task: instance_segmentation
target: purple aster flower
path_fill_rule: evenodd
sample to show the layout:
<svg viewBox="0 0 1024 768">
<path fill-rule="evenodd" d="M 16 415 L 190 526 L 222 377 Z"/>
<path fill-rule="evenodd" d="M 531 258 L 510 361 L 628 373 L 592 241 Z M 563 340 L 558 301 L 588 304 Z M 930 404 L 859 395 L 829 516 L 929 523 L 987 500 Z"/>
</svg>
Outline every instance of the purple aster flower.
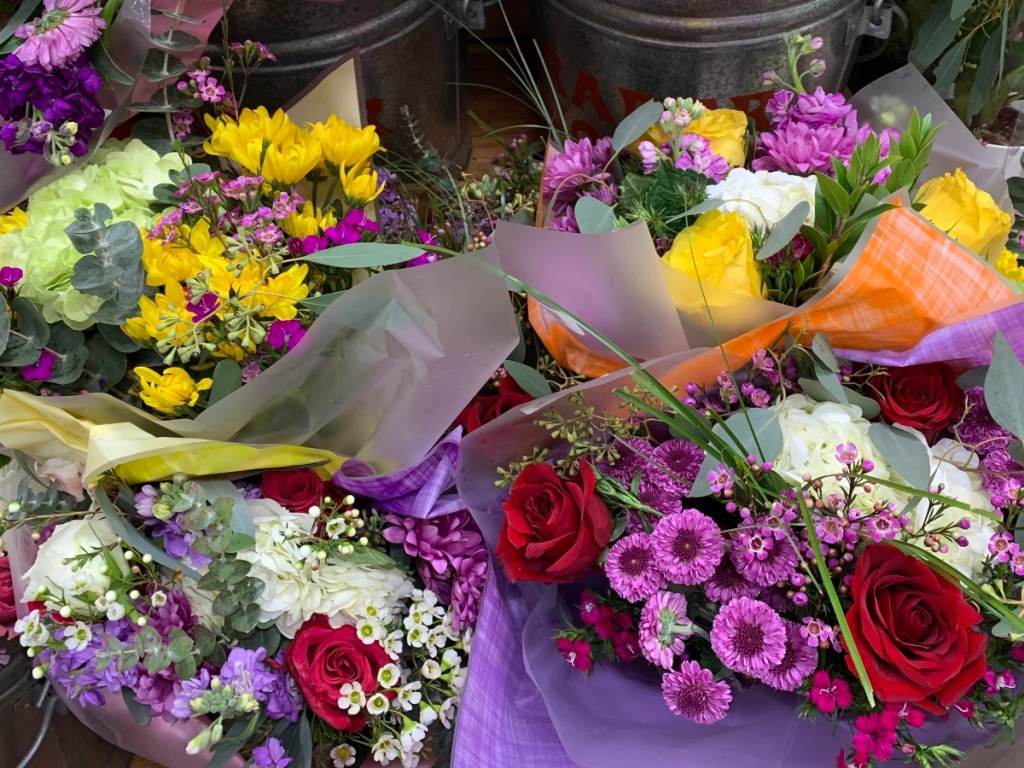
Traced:
<svg viewBox="0 0 1024 768">
<path fill-rule="evenodd" d="M 285 348 L 290 351 L 299 343 L 306 334 L 306 330 L 298 320 L 276 320 L 270 325 L 266 338 L 267 344 L 273 348 L 278 349 Z"/>
<path fill-rule="evenodd" d="M 747 580 L 760 586 L 769 586 L 789 578 L 797 568 L 798 554 L 786 537 L 775 537 L 771 531 L 759 526 L 746 526 L 738 532 L 730 554 L 737 571 Z"/>
<path fill-rule="evenodd" d="M 828 126 L 811 126 L 804 123 L 793 122 L 772 132 L 759 134 L 757 156 L 751 164 L 754 170 L 777 170 L 805 176 L 820 172 L 830 176 L 834 173 L 831 159 L 835 158 L 845 163 L 851 156 L 856 144 L 855 140 L 844 127 Z"/>
<path fill-rule="evenodd" d="M 675 657 L 683 655 L 686 638 L 693 634 L 693 624 L 686 615 L 687 603 L 683 595 L 667 591 L 659 591 L 649 599 L 642 610 L 639 625 L 639 638 L 641 650 L 645 658 L 653 664 L 669 669 L 673 666 Z"/>
<path fill-rule="evenodd" d="M 679 495 L 657 485 L 641 483 L 637 498 L 645 505 L 655 510 L 663 516 L 677 514 L 682 511 L 682 503 Z"/>
<path fill-rule="evenodd" d="M 173 706 L 182 689 L 181 681 L 177 677 L 172 666 L 151 675 L 144 672 L 140 673 L 138 680 L 133 690 L 135 700 L 139 703 L 149 707 L 152 716 L 159 717 L 167 722 L 174 722 L 176 718 L 172 713 Z"/>
<path fill-rule="evenodd" d="M 292 758 L 287 756 L 284 748 L 281 742 L 277 738 L 271 737 L 263 744 L 253 749 L 252 757 L 253 761 L 253 768 L 285 768 L 293 762 Z"/>
<path fill-rule="evenodd" d="M 725 717 L 732 699 L 732 694 L 728 684 L 722 681 L 715 681 L 712 673 L 692 660 L 681 663 L 680 670 L 666 673 L 662 679 L 663 698 L 671 711 L 676 714 L 685 716 L 699 724 L 712 724 Z"/>
<path fill-rule="evenodd" d="M 650 453 L 650 462 L 643 467 L 644 481 L 655 484 L 677 496 L 686 495 L 696 478 L 704 458 L 704 451 L 689 440 L 671 439 L 660 445 Z"/>
<path fill-rule="evenodd" d="M 181 590 L 169 589 L 164 592 L 164 599 L 159 605 L 153 604 L 153 608 L 148 616 L 148 625 L 157 631 L 166 642 L 169 638 L 171 629 L 176 627 L 190 635 L 198 621 L 192 610 L 191 605 L 186 595 Z M 157 591 L 155 586 L 149 588 L 150 595 Z"/>
<path fill-rule="evenodd" d="M 798 95 L 789 115 L 790 119 L 811 126 L 829 126 L 842 124 L 852 112 L 852 107 L 841 93 L 828 93 L 820 86 L 812 93 L 804 93 Z"/>
<path fill-rule="evenodd" d="M 612 177 L 605 169 L 613 154 L 611 137 L 605 137 L 593 142 L 590 138 L 584 137 L 578 141 L 566 140 L 562 153 L 552 153 L 546 164 L 542 188 L 544 198 L 555 201 L 556 212 L 560 213 L 565 206 L 570 206 L 580 195 L 580 189 L 592 185 L 599 185 Z"/>
<path fill-rule="evenodd" d="M 616 440 L 614 444 L 619 457 L 612 463 L 601 463 L 598 467 L 602 474 L 605 474 L 629 489 L 637 473 L 643 469 L 646 463 L 645 458 L 653 456 L 655 448 L 653 444 L 645 439 L 632 437 Z"/>
<path fill-rule="evenodd" d="M 451 605 L 452 589 L 454 574 L 450 568 L 439 574 L 435 572 L 432 565 L 424 560 L 419 560 L 417 564 L 417 572 L 421 579 L 425 588 L 435 593 L 440 603 L 444 605 Z"/>
<path fill-rule="evenodd" d="M 702 585 L 706 596 L 710 599 L 721 604 L 727 603 L 740 597 L 755 598 L 759 592 L 758 586 L 746 580 L 736 569 L 731 557 L 723 557 L 713 575 Z"/>
<path fill-rule="evenodd" d="M 982 387 L 974 387 L 966 390 L 967 409 L 962 421 L 956 428 L 957 437 L 965 443 L 970 445 L 983 453 L 1004 447 L 1012 437 L 1010 433 L 997 424 L 991 416 L 986 404 Z"/>
<path fill-rule="evenodd" d="M 0 285 L 7 287 L 11 287 L 21 280 L 24 274 L 23 270 L 16 267 L 5 266 L 0 269 Z"/>
<path fill-rule="evenodd" d="M 768 117 L 773 128 L 787 125 L 791 121 L 790 114 L 796 95 L 794 92 L 787 90 L 781 90 L 774 93 L 765 106 L 765 112 Z"/>
<path fill-rule="evenodd" d="M 816 670 L 818 662 L 818 655 L 816 647 L 809 645 L 801 632 L 801 626 L 786 620 L 785 650 L 781 661 L 762 675 L 761 680 L 769 686 L 782 691 L 793 691 L 800 687 L 806 678 Z"/>
<path fill-rule="evenodd" d="M 294 723 L 298 721 L 304 706 L 304 699 L 295 681 L 285 668 L 285 651 L 280 651 L 275 657 L 273 663 L 269 665 L 272 678 L 272 684 L 266 698 L 265 712 L 270 720 L 287 720 Z"/>
<path fill-rule="evenodd" d="M 457 567 L 463 558 L 472 556 L 482 547 L 482 536 L 468 512 L 461 511 L 429 519 L 421 519 L 392 515 L 385 518 L 390 527 L 384 529 L 382 535 L 389 543 L 402 544 L 406 553 L 411 557 L 424 560 L 439 574 L 444 574 L 450 565 Z"/>
<path fill-rule="evenodd" d="M 452 626 L 457 632 L 474 625 L 479 614 L 483 591 L 488 572 L 488 560 L 486 548 L 481 547 L 471 557 L 463 558 L 457 568 L 455 578 L 451 588 L 451 605 L 453 613 Z"/>
<path fill-rule="evenodd" d="M 57 360 L 54 353 L 47 349 L 43 349 L 37 362 L 32 365 L 20 367 L 19 371 L 23 379 L 27 381 L 43 381 L 50 378 L 53 374 L 53 369 Z"/>
<path fill-rule="evenodd" d="M 550 229 L 557 231 L 576 233 L 580 232 L 578 223 L 572 206 L 566 206 L 561 214 L 555 216 L 550 225 Z"/>
<path fill-rule="evenodd" d="M 14 36 L 24 41 L 13 51 L 25 64 L 38 65 L 48 71 L 62 68 L 77 58 L 98 39 L 106 24 L 101 15 L 104 6 L 94 0 L 44 0 L 42 16 L 29 23 L 23 24 L 16 29 Z"/>
<path fill-rule="evenodd" d="M 742 597 L 723 606 L 714 620 L 710 635 L 712 650 L 729 669 L 758 678 L 771 668 L 781 663 L 786 651 L 787 628 L 782 618 L 766 604 L 760 601 Z"/>
<path fill-rule="evenodd" d="M 626 600 L 632 602 L 638 602 L 649 598 L 665 585 L 665 577 L 657 567 L 655 550 L 650 537 L 643 533 L 636 533 L 625 536 L 615 543 L 609 550 L 605 564 L 605 570 L 612 589 Z"/>
<path fill-rule="evenodd" d="M 662 518 L 655 527 L 652 538 L 659 568 L 672 581 L 686 585 L 700 584 L 712 576 L 724 554 L 724 542 L 720 530 L 711 518 L 695 509 L 687 509 Z"/>
</svg>

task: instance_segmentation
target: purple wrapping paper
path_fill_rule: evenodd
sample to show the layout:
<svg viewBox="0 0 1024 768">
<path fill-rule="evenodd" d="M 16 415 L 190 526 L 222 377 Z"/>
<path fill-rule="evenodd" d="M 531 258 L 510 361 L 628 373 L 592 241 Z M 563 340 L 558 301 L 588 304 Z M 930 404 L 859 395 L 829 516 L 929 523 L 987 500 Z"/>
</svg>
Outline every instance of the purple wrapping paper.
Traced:
<svg viewBox="0 0 1024 768">
<path fill-rule="evenodd" d="M 508 583 L 496 563 L 483 602 L 453 753 L 453 768 L 620 768 L 624 766 L 682 766 L 694 768 L 821 768 L 833 765 L 839 749 L 849 743 L 850 731 L 841 729 L 834 735 L 828 722 L 817 725 L 796 718 L 797 696 L 758 687 L 735 694 L 728 717 L 713 726 L 701 726 L 671 714 L 661 699 L 659 681 L 640 665 L 600 665 L 589 679 L 571 668 L 554 648 L 552 633 L 560 623 L 560 609 L 573 610 L 561 588 L 533 583 Z M 536 413 L 551 407 L 570 411 L 565 391 L 510 412 L 464 438 L 458 473 L 459 490 L 493 550 L 502 519 L 500 503 L 505 493 L 494 487 L 495 468 L 530 453 L 528 448 L 548 442 L 545 431 L 531 423 Z M 901 364 L 934 360 L 955 360 L 966 366 L 988 362 L 994 333 L 1004 332 L 1018 357 L 1024 356 L 1024 303 L 1018 303 L 926 336 L 908 352 L 867 354 L 845 349 L 836 353 L 858 360 Z M 950 741 L 966 751 L 983 745 L 990 737 L 957 716 L 945 723 L 931 722 L 918 732 L 922 743 Z M 630 383 L 627 373 L 619 373 L 582 385 L 588 403 L 604 409 L 614 403 L 613 388 Z M 1020 755 L 978 750 L 971 758 L 980 768 L 1004 756 L 1009 767 Z M 649 367 L 655 374 L 670 370 L 695 353 L 691 351 L 653 362 Z"/>
</svg>

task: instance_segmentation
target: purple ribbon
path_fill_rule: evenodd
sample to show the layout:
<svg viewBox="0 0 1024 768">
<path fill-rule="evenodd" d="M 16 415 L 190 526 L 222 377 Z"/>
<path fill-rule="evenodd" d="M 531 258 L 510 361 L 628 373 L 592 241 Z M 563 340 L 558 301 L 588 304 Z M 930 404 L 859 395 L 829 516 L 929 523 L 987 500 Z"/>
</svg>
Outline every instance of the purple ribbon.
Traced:
<svg viewBox="0 0 1024 768">
<path fill-rule="evenodd" d="M 462 431 L 462 427 L 457 427 L 434 446 L 418 464 L 391 474 L 377 475 L 371 465 L 358 459 L 348 459 L 333 476 L 334 485 L 353 494 L 372 499 L 377 510 L 415 518 L 428 519 L 467 509 L 455 489 L 455 470 L 458 460 Z"/>
</svg>

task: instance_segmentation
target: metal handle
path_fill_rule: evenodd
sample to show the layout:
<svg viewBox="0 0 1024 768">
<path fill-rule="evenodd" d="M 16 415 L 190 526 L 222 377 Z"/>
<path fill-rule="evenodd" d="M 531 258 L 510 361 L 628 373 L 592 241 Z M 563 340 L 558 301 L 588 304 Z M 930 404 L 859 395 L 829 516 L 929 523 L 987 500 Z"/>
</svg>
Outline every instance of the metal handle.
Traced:
<svg viewBox="0 0 1024 768">
<path fill-rule="evenodd" d="M 483 0 L 448 0 L 440 4 L 445 13 L 445 24 L 446 34 L 450 39 L 459 28 L 474 30 L 484 29 L 485 24 L 485 6 L 495 4 L 495 0 L 488 3 Z"/>
<path fill-rule="evenodd" d="M 857 37 L 864 36 L 886 39 L 891 35 L 893 22 L 894 8 L 892 0 L 866 0 L 865 4 L 861 10 L 852 17 L 848 23 L 845 36 L 845 44 L 849 46 L 855 41 Z"/>
</svg>

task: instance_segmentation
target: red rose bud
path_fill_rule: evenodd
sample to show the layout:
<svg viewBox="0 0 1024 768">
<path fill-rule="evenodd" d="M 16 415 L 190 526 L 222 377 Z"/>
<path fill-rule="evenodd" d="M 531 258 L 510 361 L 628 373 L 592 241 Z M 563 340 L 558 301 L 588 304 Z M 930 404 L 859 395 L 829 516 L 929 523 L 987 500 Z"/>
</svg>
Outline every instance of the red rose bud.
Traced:
<svg viewBox="0 0 1024 768">
<path fill-rule="evenodd" d="M 957 374 L 951 367 L 943 363 L 929 363 L 898 368 L 890 368 L 887 375 L 872 377 L 871 383 L 877 391 L 872 395 L 880 405 L 882 419 L 891 424 L 898 424 L 914 428 L 922 432 L 930 445 L 934 442 L 939 432 L 947 427 L 963 413 L 965 406 L 965 395 L 956 383 Z"/>
<path fill-rule="evenodd" d="M 275 501 L 294 513 L 308 513 L 311 507 L 319 505 L 324 497 L 324 483 L 313 469 L 302 469 L 304 470 L 268 471 L 263 475 L 261 486 L 262 496 Z"/>
<path fill-rule="evenodd" d="M 499 382 L 497 395 L 476 395 L 456 418 L 455 424 L 462 426 L 467 434 L 494 420 L 504 413 L 514 408 L 536 399 L 522 391 L 511 376 L 506 376 Z"/>
<path fill-rule="evenodd" d="M 867 547 L 856 563 L 851 588 L 853 603 L 846 615 L 851 637 L 860 653 L 869 679 L 879 701 L 912 705 L 932 714 L 940 715 L 959 702 L 986 671 L 986 636 L 973 628 L 982 621 L 982 616 L 965 599 L 960 590 L 917 559 L 890 545 L 876 544 Z M 846 655 L 847 666 L 856 674 L 852 656 Z"/>
<path fill-rule="evenodd" d="M 379 670 L 391 661 L 386 651 L 377 643 L 365 643 L 358 637 L 355 627 L 348 625 L 332 629 L 327 618 L 317 614 L 300 628 L 286 652 L 285 661 L 304 698 L 315 714 L 335 729 L 351 733 L 359 731 L 366 725 L 367 716 L 365 708 L 353 716 L 339 706 L 339 692 L 345 684 L 359 683 L 367 700 L 379 687 L 377 677 Z M 390 699 L 394 692 L 386 692 Z"/>
<path fill-rule="evenodd" d="M 509 499 L 502 503 L 505 515 L 497 546 L 497 557 L 502 563 L 509 579 L 561 583 L 572 582 L 591 568 L 608 545 L 612 528 L 611 513 L 595 492 L 596 478 L 588 463 L 580 464 L 578 475 L 570 479 L 561 478 L 550 465 L 542 464 L 528 465 L 513 482 Z"/>
</svg>

